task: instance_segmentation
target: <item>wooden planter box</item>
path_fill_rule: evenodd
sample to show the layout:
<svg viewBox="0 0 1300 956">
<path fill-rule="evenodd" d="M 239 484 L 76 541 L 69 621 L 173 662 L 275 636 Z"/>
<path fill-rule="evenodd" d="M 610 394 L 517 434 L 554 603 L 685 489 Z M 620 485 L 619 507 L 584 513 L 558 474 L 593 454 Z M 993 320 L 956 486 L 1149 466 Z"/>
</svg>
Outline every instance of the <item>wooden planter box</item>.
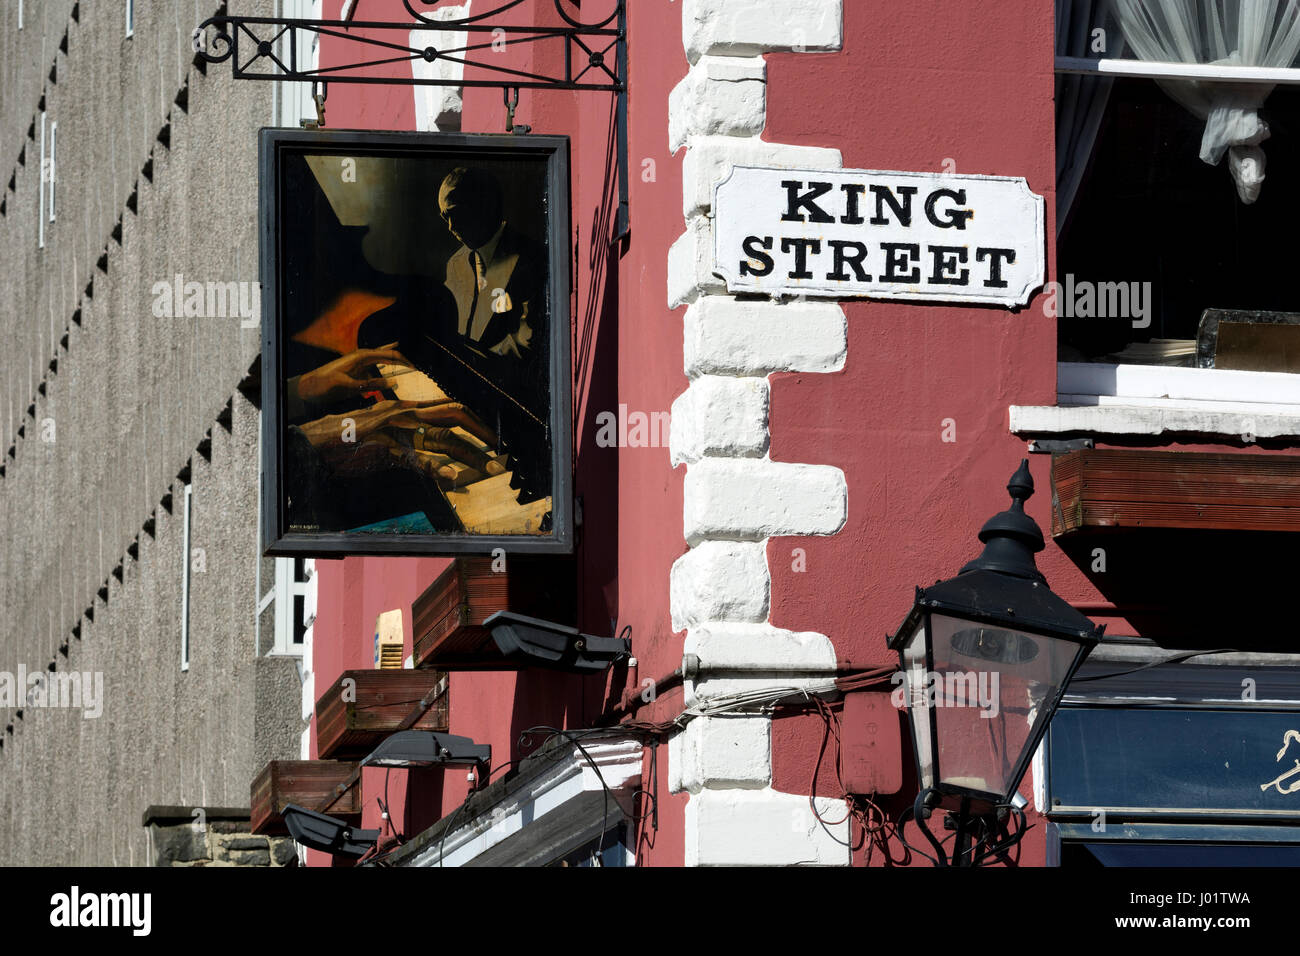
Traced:
<svg viewBox="0 0 1300 956">
<path fill-rule="evenodd" d="M 417 667 L 436 667 L 443 670 L 507 670 L 519 667 L 503 659 L 483 621 L 497 611 L 511 611 L 567 625 L 575 624 L 573 566 L 571 561 L 550 558 L 537 561 L 511 556 L 505 571 L 494 571 L 492 558 L 457 558 L 412 605 L 414 659 Z"/>
<path fill-rule="evenodd" d="M 322 758 L 353 759 L 366 757 L 387 737 L 401 729 L 447 731 L 447 697 L 445 687 L 429 709 L 413 724 L 403 726 L 424 699 L 445 680 L 445 675 L 435 670 L 347 670 L 318 700 L 315 708 L 318 753 Z M 356 681 L 345 692 L 344 680 Z"/>
<path fill-rule="evenodd" d="M 353 780 L 359 765 L 354 762 L 315 760 L 270 761 L 253 782 L 251 788 L 251 832 L 255 834 L 284 835 L 289 833 L 281 815 L 282 808 L 291 803 L 318 811 L 337 795 L 338 799 L 324 812 L 356 824 L 360 822 L 361 806 L 359 779 Z M 339 787 L 346 787 L 340 796 Z"/>
<path fill-rule="evenodd" d="M 1116 528 L 1148 528 L 1255 531 L 1300 531 L 1300 456 L 1088 449 L 1057 456 L 1052 461 L 1052 534 L 1056 536 L 1087 529 Z"/>
</svg>

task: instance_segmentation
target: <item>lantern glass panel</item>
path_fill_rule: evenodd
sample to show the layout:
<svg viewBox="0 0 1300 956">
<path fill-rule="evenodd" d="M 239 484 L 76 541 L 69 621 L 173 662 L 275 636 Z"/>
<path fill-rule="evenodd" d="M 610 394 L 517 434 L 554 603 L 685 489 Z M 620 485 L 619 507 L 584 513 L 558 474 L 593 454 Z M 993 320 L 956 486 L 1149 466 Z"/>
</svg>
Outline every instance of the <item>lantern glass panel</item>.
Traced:
<svg viewBox="0 0 1300 956">
<path fill-rule="evenodd" d="M 933 676 L 928 693 L 933 699 L 941 785 L 1007 797 L 1016 784 L 1029 747 L 1035 743 L 1043 718 L 1057 701 L 1081 648 L 1079 643 L 1036 633 L 982 624 L 938 613 L 931 615 Z"/>
<path fill-rule="evenodd" d="M 927 633 L 927 616 L 922 616 L 916 630 L 901 648 L 900 657 L 905 680 L 904 685 L 908 713 L 911 726 L 919 774 L 923 788 L 935 785 L 934 770 L 934 745 L 932 715 L 927 708 L 927 676 L 929 669 L 926 637 Z"/>
</svg>

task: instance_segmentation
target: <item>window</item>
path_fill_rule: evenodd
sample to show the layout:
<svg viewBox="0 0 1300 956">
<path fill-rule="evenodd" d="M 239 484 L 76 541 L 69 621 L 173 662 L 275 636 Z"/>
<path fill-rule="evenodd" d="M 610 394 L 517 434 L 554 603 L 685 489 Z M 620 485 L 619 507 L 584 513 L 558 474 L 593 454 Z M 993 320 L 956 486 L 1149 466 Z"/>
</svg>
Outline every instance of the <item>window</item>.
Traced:
<svg viewBox="0 0 1300 956">
<path fill-rule="evenodd" d="M 1064 867 L 1300 865 L 1300 832 L 1294 827 L 1300 784 L 1300 676 L 1290 655 L 1240 654 L 1234 662 L 1222 655 L 1141 670 L 1130 646 L 1128 660 L 1086 661 L 1049 727 L 1045 750 L 1049 861 Z M 1174 652 L 1153 647 L 1139 656 L 1157 660 Z"/>
<path fill-rule="evenodd" d="M 38 248 L 45 248 L 46 199 L 46 189 L 48 176 L 47 153 L 47 129 L 46 114 L 42 112 L 39 118 L 40 134 L 39 145 L 40 149 L 38 171 Z"/>
<path fill-rule="evenodd" d="M 276 95 L 280 96 L 276 125 L 297 128 L 304 119 L 315 119 L 317 115 L 310 82 L 274 83 Z M 294 62 L 298 71 L 308 71 L 319 67 L 319 48 L 320 34 L 310 30 L 284 31 L 278 54 L 286 65 Z M 322 0 L 282 0 L 283 17 L 294 19 L 319 20 L 322 16 Z"/>
<path fill-rule="evenodd" d="M 1116 19 L 1094 23 L 1097 2 L 1057 0 L 1058 285 L 1049 289 L 1045 307 L 1058 321 L 1059 402 L 1089 405 L 1089 396 L 1126 396 L 1147 404 L 1268 401 L 1300 407 L 1277 394 L 1290 391 L 1283 381 L 1249 373 L 1300 373 L 1300 306 L 1286 234 L 1300 195 L 1300 47 L 1300 7 L 1281 4 L 1271 21 L 1247 16 L 1244 3 L 1209 4 L 1191 0 L 1118 4 Z M 1244 65 L 1236 49 L 1256 50 Z"/>
<path fill-rule="evenodd" d="M 134 30 L 134 0 L 125 0 L 125 36 L 129 38 L 133 36 Z"/>
<path fill-rule="evenodd" d="M 49 132 L 49 154 L 47 160 L 47 168 L 46 177 L 48 184 L 48 222 L 55 223 L 56 216 L 55 195 L 57 179 L 57 122 L 51 122 Z"/>
<path fill-rule="evenodd" d="M 191 544 L 192 540 L 192 484 L 184 484 L 182 509 L 183 519 L 183 534 L 182 538 L 183 552 L 182 587 L 181 632 L 181 672 L 188 672 L 190 664 L 190 645 L 189 622 L 190 599 L 193 557 Z"/>
<path fill-rule="evenodd" d="M 18 29 L 24 29 L 24 0 L 17 0 L 17 9 Z"/>
<path fill-rule="evenodd" d="M 629 825 L 620 825 L 609 829 L 600 837 L 594 839 L 582 847 L 541 865 L 551 867 L 634 867 L 636 863 L 636 856 L 627 844 L 633 843 L 634 835 Z"/>
<path fill-rule="evenodd" d="M 261 593 L 263 582 L 269 575 L 263 572 L 272 568 L 273 582 L 257 603 L 255 616 L 254 653 L 274 657 L 295 657 L 303 662 L 298 672 L 305 682 L 304 706 L 309 714 L 314 701 L 310 696 L 311 644 L 310 630 L 316 617 L 316 598 L 315 563 L 312 559 L 276 557 L 268 568 L 266 561 L 258 559 L 256 593 Z M 259 457 L 258 494 L 258 513 L 260 517 L 263 482 L 262 462 Z M 261 523 L 259 519 L 257 552 L 261 555 L 263 548 Z M 271 640 L 268 646 L 263 640 L 264 623 L 269 624 Z M 262 438 L 265 423 L 259 415 L 259 446 Z M 269 607 L 271 614 L 270 621 L 264 621 Z"/>
<path fill-rule="evenodd" d="M 302 558 L 275 558 L 275 580 L 273 588 L 263 599 L 263 606 L 274 601 L 274 639 L 268 656 L 282 656 L 303 657 L 308 628 L 314 623 L 316 611 L 315 606 L 314 561 Z"/>
</svg>

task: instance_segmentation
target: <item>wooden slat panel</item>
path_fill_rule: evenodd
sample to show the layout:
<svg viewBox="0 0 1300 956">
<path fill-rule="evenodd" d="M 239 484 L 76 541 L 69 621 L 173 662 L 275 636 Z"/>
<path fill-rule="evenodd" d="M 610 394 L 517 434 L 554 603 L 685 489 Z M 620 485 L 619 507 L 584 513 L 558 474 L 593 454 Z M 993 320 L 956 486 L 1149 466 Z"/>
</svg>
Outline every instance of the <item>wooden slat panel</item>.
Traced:
<svg viewBox="0 0 1300 956">
<path fill-rule="evenodd" d="M 1174 505 L 1191 503 L 1292 508 L 1300 507 L 1300 487 L 1282 488 L 1276 481 L 1235 483 L 1220 479 L 1202 482 L 1160 477 L 1133 477 L 1119 474 L 1085 478 L 1079 485 L 1079 491 L 1085 500 L 1166 503 Z"/>
<path fill-rule="evenodd" d="M 1085 528 L 1124 527 L 1260 531 L 1300 531 L 1300 456 L 1087 449 L 1054 457 L 1052 467 L 1053 508 L 1052 533 L 1058 535 Z"/>
<path fill-rule="evenodd" d="M 251 786 L 251 831 L 256 834 L 283 835 L 289 833 L 280 814 L 286 804 L 293 803 L 314 810 L 335 797 L 339 786 L 347 784 L 356 773 L 358 766 L 355 762 L 320 760 L 271 761 L 262 770 Z M 330 806 L 329 814 L 359 823 L 361 808 L 360 786 L 355 782 Z"/>
<path fill-rule="evenodd" d="M 430 692 L 436 688 L 446 675 L 438 670 L 357 670 L 344 672 L 331 688 L 317 700 L 316 709 L 318 754 L 324 758 L 357 758 L 366 756 L 385 738 L 398 730 L 400 725 Z M 413 727 L 423 730 L 446 731 L 448 726 L 445 691 Z M 355 685 L 343 686 L 346 680 L 354 681 Z"/>
<path fill-rule="evenodd" d="M 506 610 L 539 617 L 561 624 L 574 624 L 574 593 L 572 562 L 564 559 L 529 560 L 523 557 L 510 557 L 505 570 L 495 570 L 493 558 L 457 558 L 412 605 L 416 667 L 435 667 L 445 670 L 492 670 L 513 668 L 500 657 L 489 631 L 481 623 L 495 612 Z"/>
</svg>

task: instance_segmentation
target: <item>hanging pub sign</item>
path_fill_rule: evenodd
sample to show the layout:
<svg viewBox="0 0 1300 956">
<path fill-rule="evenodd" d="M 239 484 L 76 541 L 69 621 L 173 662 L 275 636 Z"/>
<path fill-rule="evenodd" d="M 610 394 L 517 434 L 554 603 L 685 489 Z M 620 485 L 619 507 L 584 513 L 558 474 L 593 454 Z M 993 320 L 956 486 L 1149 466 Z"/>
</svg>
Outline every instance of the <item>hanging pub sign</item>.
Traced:
<svg viewBox="0 0 1300 956">
<path fill-rule="evenodd" d="M 498 547 L 510 552 L 569 552 L 572 547 L 568 139 L 563 137 L 264 130 L 260 142 L 263 315 L 263 530 L 267 554 L 294 555 L 490 553 Z"/>
<path fill-rule="evenodd" d="M 811 295 L 1022 305 L 1045 280 L 1044 199 L 1030 191 L 1024 178 L 859 170 L 800 170 L 736 166 L 714 189 L 715 273 L 725 279 L 729 292 L 778 296 Z"/>
</svg>

